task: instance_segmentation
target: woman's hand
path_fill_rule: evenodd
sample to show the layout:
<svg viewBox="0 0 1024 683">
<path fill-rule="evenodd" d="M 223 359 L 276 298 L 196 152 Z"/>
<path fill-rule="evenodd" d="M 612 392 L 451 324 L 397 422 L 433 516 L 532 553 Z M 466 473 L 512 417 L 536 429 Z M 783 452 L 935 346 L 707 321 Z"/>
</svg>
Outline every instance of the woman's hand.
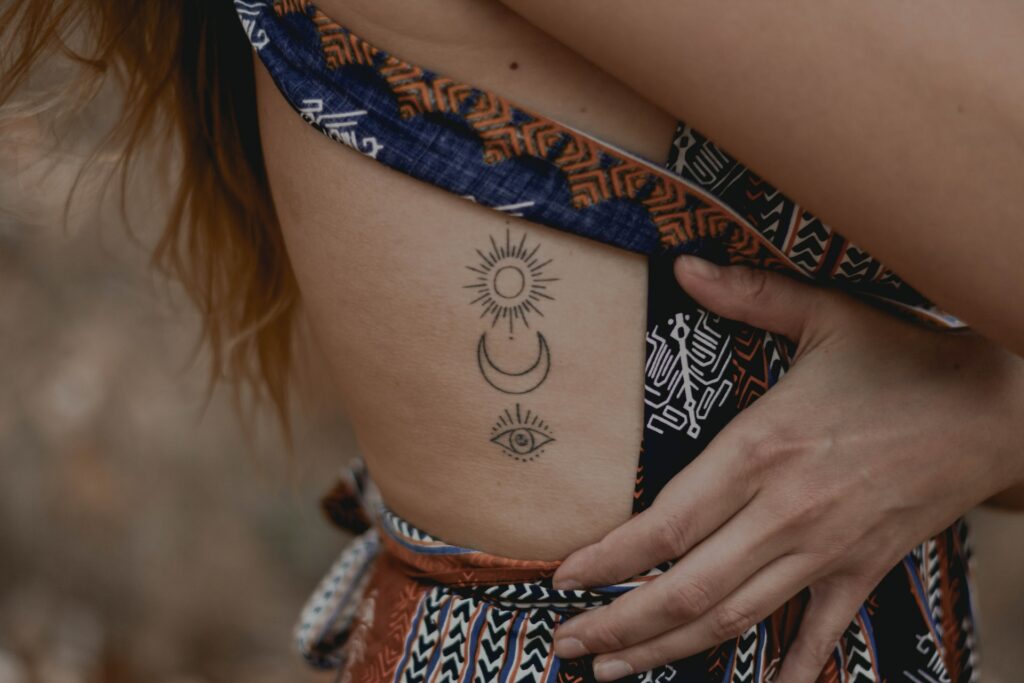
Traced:
<svg viewBox="0 0 1024 683">
<path fill-rule="evenodd" d="M 554 576 L 555 587 L 594 586 L 618 582 L 670 559 L 682 558 L 665 574 L 605 606 L 570 619 L 556 630 L 556 654 L 567 658 L 595 652 L 594 671 L 599 680 L 610 680 L 688 656 L 738 636 L 808 586 L 812 595 L 796 640 L 785 658 L 778 681 L 788 683 L 814 682 L 835 644 L 870 591 L 912 547 L 945 528 L 968 509 L 1024 479 L 1024 362 L 974 334 L 939 333 L 902 321 L 841 294 L 799 283 L 780 275 L 738 267 L 717 267 L 695 257 L 681 257 L 676 266 L 677 279 L 692 297 L 715 313 L 781 334 L 799 343 L 793 367 L 776 387 L 731 422 L 695 461 L 663 488 L 652 507 L 566 559 Z"/>
</svg>

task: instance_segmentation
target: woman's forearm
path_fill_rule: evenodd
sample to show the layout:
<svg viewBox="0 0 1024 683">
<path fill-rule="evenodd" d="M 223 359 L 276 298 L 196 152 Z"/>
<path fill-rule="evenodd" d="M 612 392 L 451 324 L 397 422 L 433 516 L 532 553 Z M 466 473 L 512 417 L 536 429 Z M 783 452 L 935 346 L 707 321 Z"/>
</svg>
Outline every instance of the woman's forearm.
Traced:
<svg viewBox="0 0 1024 683">
<path fill-rule="evenodd" d="M 790 0 L 780 2 L 692 0 L 618 0 L 501 0 L 712 139 L 876 256 L 943 307 L 1018 353 L 1024 353 L 1024 113 L 1024 5 L 1008 0 L 906 2 Z"/>
<path fill-rule="evenodd" d="M 1001 492 L 987 501 L 988 504 L 996 507 L 1020 511 L 1024 511 L 1024 483 L 1020 483 L 1013 487 Z"/>
</svg>

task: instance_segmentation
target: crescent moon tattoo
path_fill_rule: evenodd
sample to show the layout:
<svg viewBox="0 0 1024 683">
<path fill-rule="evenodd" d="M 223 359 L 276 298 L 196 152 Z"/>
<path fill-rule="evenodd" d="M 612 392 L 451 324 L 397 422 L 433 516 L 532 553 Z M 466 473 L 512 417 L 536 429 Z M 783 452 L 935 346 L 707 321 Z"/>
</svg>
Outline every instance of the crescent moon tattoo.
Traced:
<svg viewBox="0 0 1024 683">
<path fill-rule="evenodd" d="M 480 370 L 485 380 L 494 388 L 509 394 L 522 394 L 530 392 L 544 382 L 550 370 L 550 352 L 544 336 L 538 332 L 538 355 L 536 361 L 526 369 L 516 372 L 511 372 L 497 367 L 490 358 L 486 348 L 486 333 L 482 334 L 479 340 L 477 348 L 477 357 Z"/>
</svg>

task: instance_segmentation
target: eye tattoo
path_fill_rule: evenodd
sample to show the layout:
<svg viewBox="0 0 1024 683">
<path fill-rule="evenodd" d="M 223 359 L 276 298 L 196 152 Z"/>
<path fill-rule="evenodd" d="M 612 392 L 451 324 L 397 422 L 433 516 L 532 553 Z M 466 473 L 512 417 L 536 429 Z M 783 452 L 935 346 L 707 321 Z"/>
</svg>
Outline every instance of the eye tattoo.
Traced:
<svg viewBox="0 0 1024 683">
<path fill-rule="evenodd" d="M 528 410 L 523 414 L 520 404 L 516 402 L 514 415 L 508 409 L 504 410 L 493 427 L 490 441 L 498 445 L 505 454 L 519 461 L 531 461 L 543 454 L 545 445 L 555 440 L 548 425 L 535 414 Z"/>
<path fill-rule="evenodd" d="M 547 291 L 547 284 L 559 279 L 545 276 L 545 267 L 551 263 L 551 259 L 541 261 L 537 256 L 540 244 L 527 249 L 525 232 L 517 245 L 513 245 L 510 234 L 507 228 L 505 244 L 501 247 L 494 238 L 490 237 L 491 249 L 487 252 L 476 250 L 482 261 L 466 268 L 476 273 L 475 281 L 463 287 L 475 290 L 476 296 L 470 303 L 480 305 L 483 309 L 480 317 L 490 317 L 492 328 L 500 321 L 507 320 L 510 339 L 514 335 L 516 322 L 529 327 L 528 314 L 544 315 L 538 306 L 543 300 L 555 300 Z"/>
</svg>

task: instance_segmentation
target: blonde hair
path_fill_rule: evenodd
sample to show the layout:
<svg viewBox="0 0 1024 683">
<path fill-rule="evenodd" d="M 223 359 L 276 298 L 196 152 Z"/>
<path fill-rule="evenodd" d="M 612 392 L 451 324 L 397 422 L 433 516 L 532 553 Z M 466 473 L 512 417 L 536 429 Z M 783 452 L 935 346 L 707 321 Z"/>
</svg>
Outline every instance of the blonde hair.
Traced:
<svg viewBox="0 0 1024 683">
<path fill-rule="evenodd" d="M 118 161 L 109 178 L 119 177 L 123 194 L 133 162 L 143 148 L 159 147 L 178 155 L 181 171 L 173 186 L 168 217 L 150 259 L 153 266 L 181 283 L 202 316 L 202 339 L 211 351 L 210 390 L 218 380 L 229 380 L 237 398 L 270 399 L 289 437 L 288 405 L 290 368 L 298 294 L 271 197 L 259 139 L 251 49 L 229 0 L 10 0 L 0 10 L 0 105 L 7 105 L 38 63 L 63 55 L 79 67 L 75 77 L 89 97 L 95 97 L 101 84 L 113 78 L 126 95 L 117 123 L 102 145 L 118 149 Z"/>
</svg>

